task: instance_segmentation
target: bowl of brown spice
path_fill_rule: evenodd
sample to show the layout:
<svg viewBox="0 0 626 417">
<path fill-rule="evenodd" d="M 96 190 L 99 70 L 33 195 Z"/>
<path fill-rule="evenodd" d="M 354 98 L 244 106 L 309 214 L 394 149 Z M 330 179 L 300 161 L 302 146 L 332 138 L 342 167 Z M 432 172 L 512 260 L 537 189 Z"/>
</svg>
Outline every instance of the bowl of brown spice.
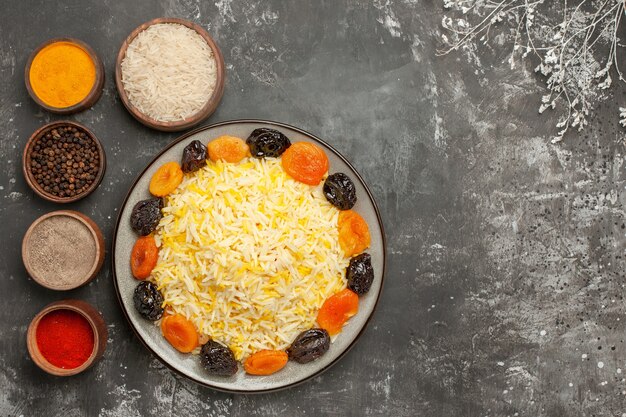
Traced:
<svg viewBox="0 0 626 417">
<path fill-rule="evenodd" d="M 91 131 L 79 123 L 68 121 L 57 121 L 48 124 L 35 131 L 28 140 L 23 153 L 23 173 L 28 184 L 37 195 L 49 201 L 60 203 L 69 203 L 84 198 L 96 189 L 102 180 L 106 167 L 105 153 L 99 141 Z"/>
<path fill-rule="evenodd" d="M 73 289 L 88 283 L 96 276 L 103 264 L 105 253 L 104 241 L 102 233 L 98 226 L 87 216 L 79 212 L 68 210 L 59 210 L 45 214 L 34 221 L 26 232 L 22 242 L 22 259 L 29 276 L 38 283 L 47 288 L 55 290 L 66 290 Z"/>
</svg>

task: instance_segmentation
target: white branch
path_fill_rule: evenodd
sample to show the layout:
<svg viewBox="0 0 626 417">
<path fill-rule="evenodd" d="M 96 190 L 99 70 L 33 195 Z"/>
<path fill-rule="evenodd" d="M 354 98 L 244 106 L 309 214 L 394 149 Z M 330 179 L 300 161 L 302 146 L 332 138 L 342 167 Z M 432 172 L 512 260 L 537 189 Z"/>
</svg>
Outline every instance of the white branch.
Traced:
<svg viewBox="0 0 626 417">
<path fill-rule="evenodd" d="M 583 129 L 596 102 L 607 95 L 601 92 L 613 85 L 612 68 L 619 83 L 626 83 L 624 76 L 618 65 L 620 49 L 625 45 L 620 44 L 619 30 L 626 7 L 626 0 L 578 0 L 573 7 L 565 0 L 559 15 L 541 15 L 537 9 L 546 0 L 444 0 L 444 5 L 449 11 L 442 22 L 451 39 L 442 34 L 447 47 L 437 50 L 437 55 L 444 55 L 471 44 L 480 36 L 479 43 L 486 44 L 490 42 L 489 36 L 495 26 L 512 44 L 509 59 L 510 67 L 514 68 L 517 54 L 523 61 L 531 52 L 542 61 L 535 70 L 546 76 L 545 82 L 548 92 L 541 99 L 540 113 L 549 108 L 555 109 L 557 102 L 564 102 L 567 111 L 557 124 L 559 131 L 554 141 L 560 141 L 569 128 Z M 626 127 L 626 108 L 620 108 L 620 123 Z M 460 11 L 463 18 L 455 18 Z M 477 17 L 476 23 L 472 23 L 472 17 Z"/>
</svg>

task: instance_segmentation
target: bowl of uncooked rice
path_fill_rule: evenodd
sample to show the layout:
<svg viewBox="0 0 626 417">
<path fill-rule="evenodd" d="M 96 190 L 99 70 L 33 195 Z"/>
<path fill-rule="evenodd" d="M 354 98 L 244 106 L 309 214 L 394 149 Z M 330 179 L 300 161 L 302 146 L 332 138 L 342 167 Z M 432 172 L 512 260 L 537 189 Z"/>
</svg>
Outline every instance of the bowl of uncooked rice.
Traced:
<svg viewBox="0 0 626 417">
<path fill-rule="evenodd" d="M 186 129 L 199 123 L 213 113 L 222 97 L 224 85 L 224 66 L 222 54 L 210 35 L 198 25 L 181 19 L 169 18 L 159 18 L 143 24 L 133 31 L 124 42 L 118 55 L 116 67 L 116 84 L 123 103 L 130 113 L 143 124 L 159 130 L 174 131 Z"/>
</svg>

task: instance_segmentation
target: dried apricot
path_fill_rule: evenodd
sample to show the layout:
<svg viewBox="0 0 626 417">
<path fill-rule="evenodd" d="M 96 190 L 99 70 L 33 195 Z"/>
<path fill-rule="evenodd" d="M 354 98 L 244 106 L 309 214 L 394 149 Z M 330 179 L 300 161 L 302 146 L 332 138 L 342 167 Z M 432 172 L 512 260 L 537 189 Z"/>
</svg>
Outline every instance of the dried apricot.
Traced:
<svg viewBox="0 0 626 417">
<path fill-rule="evenodd" d="M 343 326 L 347 320 L 358 312 L 358 295 L 352 291 L 346 288 L 328 298 L 324 303 L 318 313 L 317 322 L 321 328 L 325 329 L 330 335 L 335 335 L 341 332 Z"/>
<path fill-rule="evenodd" d="M 173 192 L 182 181 L 183 177 L 183 172 L 180 166 L 177 162 L 168 162 L 160 167 L 152 176 L 149 186 L 150 193 L 157 197 L 163 197 Z"/>
<path fill-rule="evenodd" d="M 286 173 L 296 180 L 309 185 L 318 185 L 328 170 L 329 166 L 329 162 L 325 153 L 321 148 L 314 144 L 309 142 L 298 142 L 291 145 L 282 155 L 282 165 Z"/>
<path fill-rule="evenodd" d="M 288 355 L 284 351 L 274 350 L 261 350 L 248 357 L 244 363 L 244 368 L 247 373 L 253 375 L 270 375 L 282 369 L 288 363 Z"/>
<path fill-rule="evenodd" d="M 231 163 L 235 163 L 239 162 L 246 157 L 249 156 L 249 149 L 247 144 L 240 138 L 232 136 L 221 136 L 208 143 L 208 148 L 209 158 L 214 162 L 220 160 Z"/>
<path fill-rule="evenodd" d="M 349 257 L 363 252 L 370 244 L 370 239 L 369 228 L 365 220 L 356 212 L 352 210 L 346 210 L 339 213 L 338 223 L 339 239 L 339 243 L 346 256 Z"/>
<path fill-rule="evenodd" d="M 161 320 L 161 329 L 164 336 L 169 343 L 180 352 L 185 353 L 189 353 L 199 345 L 199 336 L 192 322 L 182 315 L 178 314 L 166 316 Z"/>
<path fill-rule="evenodd" d="M 138 239 L 134 245 L 131 254 L 131 270 L 134 277 L 140 280 L 146 279 L 150 274 L 154 267 L 156 266 L 158 258 L 158 249 L 154 238 L 151 234 L 147 236 L 143 236 Z"/>
</svg>

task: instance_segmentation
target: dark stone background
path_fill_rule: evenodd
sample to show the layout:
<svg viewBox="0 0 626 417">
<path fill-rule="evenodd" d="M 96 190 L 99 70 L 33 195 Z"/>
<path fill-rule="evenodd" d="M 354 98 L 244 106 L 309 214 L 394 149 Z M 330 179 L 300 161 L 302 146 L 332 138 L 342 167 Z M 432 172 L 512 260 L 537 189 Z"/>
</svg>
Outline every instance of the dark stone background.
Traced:
<svg viewBox="0 0 626 417">
<path fill-rule="evenodd" d="M 0 258 L 0 415 L 127 416 L 150 415 L 246 416 L 250 415 L 431 416 L 619 416 L 626 412 L 626 346 L 624 342 L 624 132 L 617 127 L 616 103 L 624 102 L 623 85 L 617 97 L 598 109 L 585 133 L 569 135 L 562 144 L 551 145 L 556 114 L 536 114 L 543 86 L 529 68 L 509 69 L 505 49 L 475 56 L 459 53 L 437 58 L 442 4 L 437 0 L 341 1 L 178 0 L 148 1 L 81 0 L 61 1 L 2 1 L 0 17 L 0 229 L 2 251 Z M 92 128 L 104 144 L 109 164 L 103 184 L 91 197 L 69 206 L 93 217 L 110 241 L 117 211 L 133 179 L 146 163 L 176 135 L 148 130 L 133 120 L 119 101 L 113 81 L 114 60 L 123 39 L 140 23 L 158 16 L 186 17 L 206 27 L 223 49 L 228 77 L 223 103 L 206 123 L 238 118 L 267 118 L 292 124 L 319 135 L 345 154 L 368 182 L 381 209 L 387 232 L 389 256 L 385 287 L 378 310 L 357 346 L 327 373 L 296 388 L 267 395 L 229 395 L 195 385 L 167 370 L 139 344 L 122 315 L 113 290 L 109 256 L 96 281 L 85 287 L 65 294 L 44 290 L 27 277 L 20 259 L 21 238 L 32 220 L 60 206 L 42 201 L 27 188 L 21 173 L 20 158 L 25 141 L 38 126 L 59 118 L 41 110 L 26 94 L 22 73 L 29 52 L 51 36 L 76 36 L 93 46 L 104 61 L 107 78 L 103 97 L 91 110 L 70 117 Z M 110 339 L 105 357 L 90 372 L 62 380 L 44 374 L 28 359 L 24 337 L 29 320 L 48 302 L 68 297 L 82 298 L 98 306 L 109 325 Z"/>
</svg>

